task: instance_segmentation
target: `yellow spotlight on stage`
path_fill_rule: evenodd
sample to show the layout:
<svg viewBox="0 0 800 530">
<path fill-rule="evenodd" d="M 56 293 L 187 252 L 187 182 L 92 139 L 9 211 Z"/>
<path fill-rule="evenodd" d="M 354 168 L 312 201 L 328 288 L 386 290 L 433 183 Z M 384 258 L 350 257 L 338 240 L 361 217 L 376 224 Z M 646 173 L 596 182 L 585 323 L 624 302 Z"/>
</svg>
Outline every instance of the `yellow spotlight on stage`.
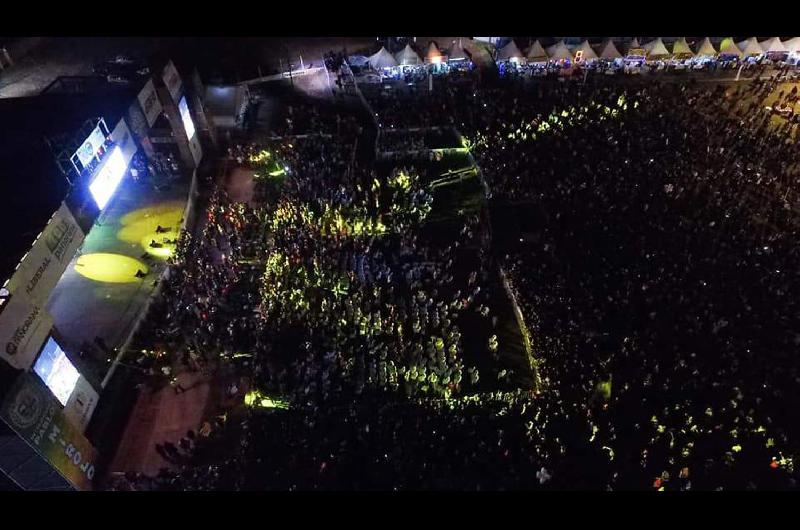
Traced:
<svg viewBox="0 0 800 530">
<path fill-rule="evenodd" d="M 130 243 L 141 243 L 144 238 L 155 232 L 158 226 L 175 231 L 179 229 L 181 219 L 186 204 L 179 201 L 172 201 L 151 207 L 141 208 L 125 215 L 121 220 L 122 227 L 117 234 L 118 239 Z M 152 238 L 143 246 L 146 250 Z"/>
<path fill-rule="evenodd" d="M 75 266 L 76 272 L 91 280 L 106 283 L 130 283 L 142 281 L 136 275 L 139 270 L 146 274 L 149 270 L 148 266 L 136 259 L 119 254 L 101 253 L 80 255 Z"/>
<path fill-rule="evenodd" d="M 167 241 L 175 241 L 178 237 L 178 232 L 174 230 L 158 233 L 154 231 L 142 237 L 140 242 L 142 246 L 149 255 L 159 258 L 167 259 L 174 254 L 176 247 L 175 243 L 167 243 Z M 158 246 L 151 246 L 154 240 Z"/>
</svg>

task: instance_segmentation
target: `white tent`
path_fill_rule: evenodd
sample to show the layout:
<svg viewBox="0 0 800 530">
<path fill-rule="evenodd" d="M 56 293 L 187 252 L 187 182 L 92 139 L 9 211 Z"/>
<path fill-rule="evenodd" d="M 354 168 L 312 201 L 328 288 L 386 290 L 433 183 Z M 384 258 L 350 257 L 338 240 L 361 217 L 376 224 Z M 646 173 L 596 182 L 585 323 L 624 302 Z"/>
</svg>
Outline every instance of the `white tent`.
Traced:
<svg viewBox="0 0 800 530">
<path fill-rule="evenodd" d="M 596 53 L 589 43 L 588 40 L 584 40 L 574 51 L 574 53 L 577 57 L 578 51 L 582 52 L 582 61 L 588 61 L 598 59 L 598 57 Z"/>
<path fill-rule="evenodd" d="M 694 54 L 686 41 L 685 37 L 681 37 L 681 38 L 674 42 L 672 48 L 672 56 L 694 56 Z"/>
<path fill-rule="evenodd" d="M 643 48 L 646 50 L 648 58 L 653 58 L 669 56 L 670 55 L 661 38 L 660 37 L 646 44 Z"/>
<path fill-rule="evenodd" d="M 398 64 L 402 66 L 413 65 L 417 65 L 423 62 L 418 55 L 408 43 L 405 48 L 395 56 Z"/>
<path fill-rule="evenodd" d="M 630 54 L 631 50 L 638 49 L 642 48 L 641 44 L 639 43 L 638 38 L 634 37 L 634 38 L 628 45 L 626 52 L 626 54 Z"/>
<path fill-rule="evenodd" d="M 800 53 L 800 37 L 795 37 L 787 40 L 783 43 L 789 53 Z"/>
<path fill-rule="evenodd" d="M 531 46 L 527 54 L 526 55 L 526 59 L 530 62 L 547 62 L 548 58 L 546 53 L 539 40 L 536 40 Z"/>
<path fill-rule="evenodd" d="M 604 45 L 599 55 L 599 56 L 602 59 L 612 60 L 623 57 L 615 45 L 612 39 L 608 39 Z"/>
<path fill-rule="evenodd" d="M 352 66 L 357 66 L 361 67 L 369 63 L 369 58 L 365 56 L 361 55 L 352 55 L 347 57 L 347 62 Z"/>
<path fill-rule="evenodd" d="M 744 55 L 740 47 L 735 44 L 732 38 L 724 38 L 720 45 L 720 55 L 724 55 L 740 57 Z"/>
<path fill-rule="evenodd" d="M 717 52 L 713 45 L 707 36 L 701 43 L 698 47 L 696 55 L 699 56 L 713 56 L 717 55 Z"/>
<path fill-rule="evenodd" d="M 497 63 L 508 61 L 519 62 L 524 56 L 512 39 L 508 44 L 499 50 L 497 54 L 496 61 Z"/>
<path fill-rule="evenodd" d="M 741 42 L 737 43 L 738 48 L 741 49 L 742 53 L 745 56 L 760 55 L 765 52 L 755 37 L 751 37 L 751 38 Z"/>
<path fill-rule="evenodd" d="M 550 60 L 555 61 L 572 60 L 573 58 L 572 54 L 568 48 L 563 40 L 552 46 L 547 48 L 547 52 L 549 56 Z"/>
<path fill-rule="evenodd" d="M 438 64 L 443 62 L 444 58 L 442 53 L 434 41 L 431 41 L 428 48 L 425 59 L 425 63 L 431 63 Z"/>
<path fill-rule="evenodd" d="M 383 46 L 378 52 L 368 58 L 368 62 L 371 67 L 377 70 L 384 68 L 395 67 L 398 63 L 391 53 L 386 50 Z"/>
<path fill-rule="evenodd" d="M 448 55 L 448 61 L 453 61 L 464 60 L 468 58 L 464 50 L 461 37 L 456 43 L 454 43 Z"/>
<path fill-rule="evenodd" d="M 787 52 L 788 50 L 778 37 L 774 37 L 760 44 L 765 53 L 769 53 L 773 52 L 778 53 L 783 52 Z"/>
</svg>

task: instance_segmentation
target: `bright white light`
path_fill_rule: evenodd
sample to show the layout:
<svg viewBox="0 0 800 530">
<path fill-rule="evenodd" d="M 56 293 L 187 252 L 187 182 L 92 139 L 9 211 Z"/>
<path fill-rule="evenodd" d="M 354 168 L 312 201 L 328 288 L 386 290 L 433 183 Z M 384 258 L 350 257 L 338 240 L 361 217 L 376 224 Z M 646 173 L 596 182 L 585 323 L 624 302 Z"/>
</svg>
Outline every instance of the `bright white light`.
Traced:
<svg viewBox="0 0 800 530">
<path fill-rule="evenodd" d="M 194 137 L 195 133 L 195 127 L 191 118 L 187 103 L 185 96 L 181 98 L 178 106 L 179 110 L 185 130 L 187 134 L 187 138 L 190 140 Z"/>
<path fill-rule="evenodd" d="M 115 146 L 103 166 L 98 172 L 89 187 L 91 193 L 98 207 L 102 210 L 110 200 L 122 179 L 127 169 L 126 163 L 119 147 Z"/>
<path fill-rule="evenodd" d="M 66 404 L 75 387 L 80 375 L 55 340 L 50 336 L 34 366 L 34 370 L 62 405 Z"/>
</svg>

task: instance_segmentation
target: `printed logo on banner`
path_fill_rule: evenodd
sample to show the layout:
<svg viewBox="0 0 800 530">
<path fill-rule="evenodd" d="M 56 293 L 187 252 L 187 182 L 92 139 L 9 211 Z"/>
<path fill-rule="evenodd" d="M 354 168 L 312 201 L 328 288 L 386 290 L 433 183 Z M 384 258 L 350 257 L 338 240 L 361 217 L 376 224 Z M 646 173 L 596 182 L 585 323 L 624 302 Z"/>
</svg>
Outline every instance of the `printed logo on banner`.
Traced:
<svg viewBox="0 0 800 530">
<path fill-rule="evenodd" d="M 11 427 L 16 430 L 28 431 L 34 425 L 38 422 L 44 413 L 47 405 L 41 394 L 30 387 L 24 385 L 14 397 L 8 409 L 8 416 L 11 423 Z"/>
<path fill-rule="evenodd" d="M 162 78 L 171 96 L 176 103 L 178 102 L 178 97 L 182 84 L 181 78 L 172 61 L 170 61 L 165 67 L 163 73 Z"/>
<path fill-rule="evenodd" d="M 79 490 L 91 490 L 98 453 L 88 440 L 66 418 L 59 408 L 55 399 L 33 374 L 27 372 L 18 377 L 13 388 L 0 409 L 0 414 L 14 431 L 26 440 L 55 468 Z"/>
<path fill-rule="evenodd" d="M 37 322 L 41 309 L 38 306 L 34 305 L 27 317 L 15 330 L 10 340 L 5 347 L 5 351 L 9 356 L 13 356 L 17 354 L 20 345 L 27 336 L 32 325 Z"/>
<path fill-rule="evenodd" d="M 161 105 L 158 99 L 156 91 L 152 80 L 149 80 L 140 93 L 139 92 L 138 99 L 140 104 L 148 126 L 151 127 L 155 122 L 162 109 Z"/>
</svg>

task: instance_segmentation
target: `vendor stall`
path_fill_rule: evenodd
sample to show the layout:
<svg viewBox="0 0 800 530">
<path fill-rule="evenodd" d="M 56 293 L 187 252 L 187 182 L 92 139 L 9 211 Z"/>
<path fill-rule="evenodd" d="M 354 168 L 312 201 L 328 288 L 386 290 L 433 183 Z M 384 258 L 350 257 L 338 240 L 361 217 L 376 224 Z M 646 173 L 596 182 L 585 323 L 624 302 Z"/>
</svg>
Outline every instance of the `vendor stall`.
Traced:
<svg viewBox="0 0 800 530">
<path fill-rule="evenodd" d="M 496 61 L 498 64 L 508 62 L 517 64 L 523 61 L 524 56 L 517 46 L 515 42 L 512 40 L 497 52 Z"/>
<path fill-rule="evenodd" d="M 738 59 L 743 57 L 744 55 L 741 49 L 734 42 L 732 38 L 726 38 L 721 41 L 719 55 L 721 60 L 725 60 Z"/>
<path fill-rule="evenodd" d="M 709 37 L 703 39 L 697 49 L 697 51 L 695 55 L 696 59 L 700 59 L 709 58 L 715 57 L 718 53 L 711 42 Z"/>
<path fill-rule="evenodd" d="M 742 51 L 742 55 L 745 57 L 756 57 L 760 56 L 765 52 L 754 36 L 744 41 L 737 43 L 738 48 Z"/>
<path fill-rule="evenodd" d="M 526 59 L 529 64 L 534 63 L 546 63 L 548 60 L 548 56 L 544 49 L 539 40 L 535 40 L 528 51 L 526 55 Z"/>
<path fill-rule="evenodd" d="M 670 54 L 660 37 L 659 37 L 654 40 L 644 45 L 647 61 L 656 61 L 668 58 Z"/>
<path fill-rule="evenodd" d="M 590 63 L 597 60 L 598 56 L 594 50 L 589 43 L 587 39 L 582 42 L 578 47 L 576 47 L 573 53 L 575 58 L 575 61 L 579 63 Z"/>
<path fill-rule="evenodd" d="M 617 48 L 614 43 L 612 39 L 607 39 L 602 46 L 599 58 L 603 60 L 612 61 L 622 58 L 622 55 Z"/>
<path fill-rule="evenodd" d="M 767 40 L 760 44 L 761 47 L 768 58 L 775 61 L 785 61 L 788 55 L 788 50 L 778 37 L 774 37 Z"/>
<path fill-rule="evenodd" d="M 387 51 L 385 47 L 382 47 L 379 51 L 368 58 L 368 63 L 374 70 L 380 71 L 390 69 L 395 67 L 399 64 L 392 54 Z"/>
<path fill-rule="evenodd" d="M 571 52 L 562 39 L 556 44 L 546 49 L 550 61 L 557 62 L 570 62 L 574 59 Z"/>
<path fill-rule="evenodd" d="M 413 49 L 409 42 L 403 50 L 396 54 L 395 58 L 397 62 L 400 67 L 415 66 L 419 65 L 423 63 L 422 59 L 419 56 Z"/>
</svg>

